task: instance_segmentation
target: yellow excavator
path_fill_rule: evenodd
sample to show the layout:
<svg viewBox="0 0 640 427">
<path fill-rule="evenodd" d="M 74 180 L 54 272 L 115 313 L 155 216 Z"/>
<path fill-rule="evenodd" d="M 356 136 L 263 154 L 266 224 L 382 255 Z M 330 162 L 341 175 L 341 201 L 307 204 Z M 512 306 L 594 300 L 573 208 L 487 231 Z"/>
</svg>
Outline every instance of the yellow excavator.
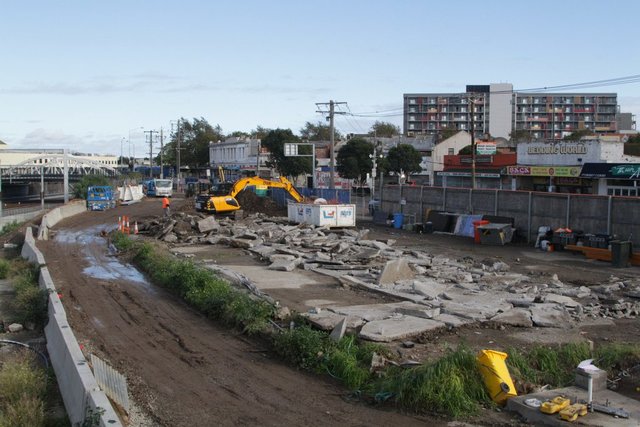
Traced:
<svg viewBox="0 0 640 427">
<path fill-rule="evenodd" d="M 284 177 L 280 177 L 278 181 L 274 181 L 256 177 L 247 177 L 236 181 L 231 188 L 228 194 L 224 195 L 202 195 L 197 197 L 195 206 L 197 211 L 212 213 L 228 213 L 242 208 L 235 197 L 248 186 L 255 186 L 257 190 L 272 188 L 283 188 L 298 202 L 303 202 L 305 199 L 297 190 L 290 181 Z"/>
</svg>

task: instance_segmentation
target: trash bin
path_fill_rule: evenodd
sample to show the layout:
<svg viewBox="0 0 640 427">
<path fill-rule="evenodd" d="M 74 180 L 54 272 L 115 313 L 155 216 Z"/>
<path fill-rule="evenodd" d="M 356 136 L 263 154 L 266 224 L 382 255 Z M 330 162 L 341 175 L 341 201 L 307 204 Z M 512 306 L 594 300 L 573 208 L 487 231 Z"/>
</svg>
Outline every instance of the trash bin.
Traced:
<svg viewBox="0 0 640 427">
<path fill-rule="evenodd" d="M 428 234 L 433 233 L 433 224 L 431 221 L 427 221 L 424 225 L 423 230 L 424 233 Z"/>
<path fill-rule="evenodd" d="M 401 213 L 394 213 L 393 216 L 393 224 L 394 228 L 399 229 L 401 229 L 403 224 L 404 219 L 404 215 Z"/>
<path fill-rule="evenodd" d="M 474 241 L 477 245 L 481 243 L 480 234 L 478 230 L 478 226 L 490 224 L 490 221 L 484 220 L 476 220 L 478 221 L 473 221 L 474 231 Z"/>
<path fill-rule="evenodd" d="M 508 355 L 502 352 L 491 350 L 481 350 L 477 356 L 477 360 L 480 372 L 483 378 L 491 399 L 498 404 L 504 404 L 508 398 L 518 395 L 505 362 Z"/>
<path fill-rule="evenodd" d="M 613 240 L 609 242 L 611 243 L 612 261 L 613 267 L 621 268 L 628 267 L 631 255 L 632 249 L 632 245 L 630 241 L 625 241 Z"/>
</svg>

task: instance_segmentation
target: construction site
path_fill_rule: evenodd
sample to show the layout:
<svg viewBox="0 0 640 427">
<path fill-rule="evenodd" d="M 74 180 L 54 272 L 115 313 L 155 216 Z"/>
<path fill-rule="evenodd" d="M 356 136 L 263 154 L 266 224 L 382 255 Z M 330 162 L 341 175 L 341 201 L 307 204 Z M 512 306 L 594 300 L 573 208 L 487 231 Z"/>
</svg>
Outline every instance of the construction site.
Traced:
<svg viewBox="0 0 640 427">
<path fill-rule="evenodd" d="M 375 402 L 324 373 L 311 373 L 286 363 L 264 338 L 252 336 L 209 319 L 156 283 L 131 259 L 109 244 L 113 232 L 125 232 L 130 240 L 148 243 L 174 258 L 205 269 L 275 309 L 271 333 L 308 325 L 339 340 L 344 336 L 383 346 L 385 355 L 371 361 L 371 371 L 399 366 L 408 371 L 438 360 L 461 346 L 474 353 L 489 351 L 507 355 L 510 350 L 581 343 L 593 349 L 613 343 L 639 344 L 640 278 L 638 267 L 620 268 L 570 252 L 544 252 L 527 244 L 481 245 L 471 239 L 444 233 L 422 234 L 372 222 L 372 217 L 355 210 L 354 226 L 331 227 L 291 220 L 291 214 L 269 199 L 244 190 L 236 196 L 241 208 L 226 216 L 197 211 L 193 198 L 173 197 L 170 216 L 163 216 L 161 200 L 149 198 L 102 211 L 62 215 L 54 225 L 32 224 L 44 238 L 36 241 L 84 358 L 96 354 L 125 377 L 130 398 L 128 410 L 117 409 L 124 425 L 300 425 L 309 423 L 328 425 L 469 425 L 558 425 L 568 423 L 557 414 L 571 403 L 577 423 L 588 425 L 638 425 L 640 410 L 637 399 L 640 374 L 629 365 L 605 374 L 576 373 L 577 383 L 558 389 L 545 384 L 528 384 L 516 379 L 499 377 L 497 395 L 488 387 L 493 403 L 461 420 L 440 411 L 410 410 L 394 402 L 394 397 Z M 589 393 L 594 404 L 587 413 L 578 405 L 589 403 Z M 540 406 L 556 408 L 541 413 Z"/>
</svg>

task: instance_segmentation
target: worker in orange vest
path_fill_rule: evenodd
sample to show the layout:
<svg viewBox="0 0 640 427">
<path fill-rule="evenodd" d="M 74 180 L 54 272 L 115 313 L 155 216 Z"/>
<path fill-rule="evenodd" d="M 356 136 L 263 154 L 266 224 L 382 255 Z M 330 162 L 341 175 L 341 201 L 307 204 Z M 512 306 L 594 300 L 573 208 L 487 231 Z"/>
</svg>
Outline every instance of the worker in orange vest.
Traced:
<svg viewBox="0 0 640 427">
<path fill-rule="evenodd" d="M 165 196 L 162 200 L 162 205 L 164 212 L 164 217 L 169 217 L 170 215 L 170 203 L 169 198 Z"/>
</svg>

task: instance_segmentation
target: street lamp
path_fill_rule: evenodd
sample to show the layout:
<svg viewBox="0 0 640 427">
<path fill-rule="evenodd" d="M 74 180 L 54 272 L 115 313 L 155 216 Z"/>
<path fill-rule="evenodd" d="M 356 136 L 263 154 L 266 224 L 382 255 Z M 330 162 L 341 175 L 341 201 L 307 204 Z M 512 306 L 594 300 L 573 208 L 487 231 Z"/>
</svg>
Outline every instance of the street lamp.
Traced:
<svg viewBox="0 0 640 427">
<path fill-rule="evenodd" d="M 126 138 L 122 137 L 121 142 L 120 158 L 119 160 L 120 166 L 122 169 L 123 165 L 123 144 L 125 139 Z"/>
<path fill-rule="evenodd" d="M 369 154 L 369 158 L 372 159 L 373 163 L 371 175 L 372 178 L 371 189 L 370 188 L 371 199 L 374 199 L 375 181 L 375 179 L 377 175 L 377 160 L 378 158 L 382 159 L 384 155 L 380 154 L 376 155 L 375 148 L 373 154 Z M 382 175 L 381 178 L 382 180 Z"/>
<path fill-rule="evenodd" d="M 145 128 L 141 126 L 139 127 L 137 127 L 129 129 L 129 136 L 128 140 L 129 144 L 129 158 L 131 162 L 132 156 L 132 151 L 131 136 L 131 132 L 133 131 L 142 130 Z M 133 150 L 133 157 L 135 157 L 135 144 Z"/>
</svg>

